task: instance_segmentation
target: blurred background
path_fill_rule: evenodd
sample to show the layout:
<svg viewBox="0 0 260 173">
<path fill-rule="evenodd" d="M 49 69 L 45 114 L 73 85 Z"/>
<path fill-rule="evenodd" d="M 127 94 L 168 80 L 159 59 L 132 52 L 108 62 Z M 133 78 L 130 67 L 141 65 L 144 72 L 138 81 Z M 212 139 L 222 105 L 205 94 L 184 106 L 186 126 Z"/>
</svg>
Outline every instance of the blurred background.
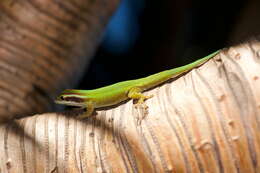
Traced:
<svg viewBox="0 0 260 173">
<path fill-rule="evenodd" d="M 100 46 L 88 67 L 78 89 L 92 89 L 121 81 L 144 77 L 151 74 L 186 64 L 205 56 L 218 49 L 242 42 L 259 34 L 260 22 L 260 0 L 252 0 L 248 1 L 244 0 L 220 0 L 216 1 L 200 0 L 165 0 L 161 1 L 155 0 L 123 0 L 112 18 L 104 33 Z"/>
</svg>

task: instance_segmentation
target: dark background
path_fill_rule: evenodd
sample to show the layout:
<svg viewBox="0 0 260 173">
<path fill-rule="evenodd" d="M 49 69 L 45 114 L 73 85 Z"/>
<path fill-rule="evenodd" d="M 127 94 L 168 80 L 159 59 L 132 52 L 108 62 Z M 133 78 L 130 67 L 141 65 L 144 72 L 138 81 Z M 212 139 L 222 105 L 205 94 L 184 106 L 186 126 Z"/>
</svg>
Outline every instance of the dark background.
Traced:
<svg viewBox="0 0 260 173">
<path fill-rule="evenodd" d="M 246 1 L 244 0 L 220 0 L 216 1 L 202 0 L 137 0 L 123 0 L 118 9 L 112 18 L 105 32 L 100 46 L 97 51 L 95 56 L 90 63 L 78 89 L 92 89 L 121 81 L 126 80 L 144 77 L 151 74 L 186 64 L 203 57 L 214 51 L 243 41 L 259 33 L 260 9 L 259 0 Z"/>
</svg>

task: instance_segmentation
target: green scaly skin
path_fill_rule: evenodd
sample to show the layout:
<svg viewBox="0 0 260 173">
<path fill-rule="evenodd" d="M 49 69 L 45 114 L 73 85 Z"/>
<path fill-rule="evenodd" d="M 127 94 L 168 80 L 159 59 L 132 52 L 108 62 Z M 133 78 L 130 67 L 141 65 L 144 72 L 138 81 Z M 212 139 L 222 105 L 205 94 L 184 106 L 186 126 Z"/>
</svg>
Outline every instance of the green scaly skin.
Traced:
<svg viewBox="0 0 260 173">
<path fill-rule="evenodd" d="M 147 90 L 156 86 L 172 78 L 182 74 L 200 65 L 213 57 L 220 52 L 219 50 L 207 56 L 187 65 L 172 69 L 164 71 L 142 78 L 134 80 L 124 81 L 100 88 L 91 90 L 84 90 L 66 89 L 57 97 L 55 101 L 57 104 L 61 104 L 71 106 L 75 106 L 84 108 L 88 108 L 86 112 L 77 118 L 85 118 L 91 115 L 96 108 L 100 108 L 114 105 L 119 103 L 128 99 L 134 99 L 138 100 L 137 104 L 142 104 L 145 100 L 153 96 L 146 96 L 141 93 L 146 90 Z"/>
</svg>

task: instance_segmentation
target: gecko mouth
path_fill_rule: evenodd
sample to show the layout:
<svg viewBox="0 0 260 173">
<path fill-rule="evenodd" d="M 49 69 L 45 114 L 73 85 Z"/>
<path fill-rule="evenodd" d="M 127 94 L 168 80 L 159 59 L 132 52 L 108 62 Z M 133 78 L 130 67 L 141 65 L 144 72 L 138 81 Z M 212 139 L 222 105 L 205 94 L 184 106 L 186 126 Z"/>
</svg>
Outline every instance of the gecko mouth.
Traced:
<svg viewBox="0 0 260 173">
<path fill-rule="evenodd" d="M 55 103 L 58 104 L 59 104 L 72 107 L 85 107 L 83 103 L 72 102 L 63 100 L 55 100 Z"/>
</svg>

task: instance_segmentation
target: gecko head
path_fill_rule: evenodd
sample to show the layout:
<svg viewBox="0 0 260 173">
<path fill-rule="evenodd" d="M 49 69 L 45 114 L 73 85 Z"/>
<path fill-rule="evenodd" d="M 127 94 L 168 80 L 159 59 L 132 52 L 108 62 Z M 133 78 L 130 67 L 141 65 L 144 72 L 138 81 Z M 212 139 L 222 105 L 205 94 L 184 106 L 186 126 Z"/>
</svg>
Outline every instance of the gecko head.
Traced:
<svg viewBox="0 0 260 173">
<path fill-rule="evenodd" d="M 80 92 L 78 91 L 80 90 L 72 90 L 66 89 L 68 90 L 64 90 L 57 98 L 56 96 L 55 103 L 60 104 L 66 105 L 68 106 L 85 107 L 85 102 L 87 102 L 87 98 L 86 98 L 85 94 L 84 94 Z"/>
</svg>

